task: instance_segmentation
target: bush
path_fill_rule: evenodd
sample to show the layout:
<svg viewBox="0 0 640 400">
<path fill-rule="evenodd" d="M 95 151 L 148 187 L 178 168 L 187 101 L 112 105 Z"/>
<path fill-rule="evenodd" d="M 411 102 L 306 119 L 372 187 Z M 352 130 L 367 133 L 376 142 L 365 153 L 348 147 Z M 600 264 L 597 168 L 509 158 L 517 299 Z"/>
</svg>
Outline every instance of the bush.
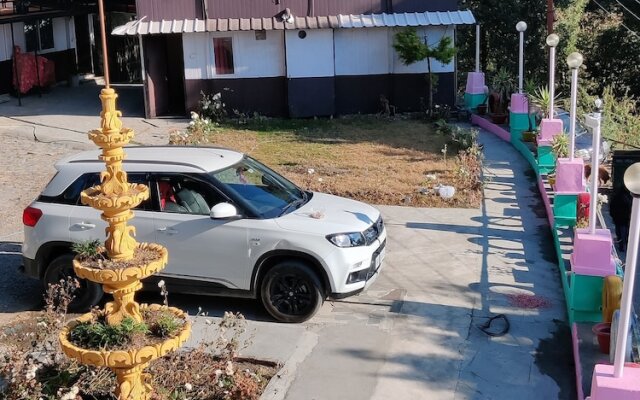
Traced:
<svg viewBox="0 0 640 400">
<path fill-rule="evenodd" d="M 221 123 L 227 115 L 226 104 L 223 102 L 222 95 L 220 92 L 213 94 L 208 94 L 208 95 L 201 91 L 201 98 L 199 101 L 199 114 L 202 118 L 202 119 L 211 121 L 215 123 Z"/>
<path fill-rule="evenodd" d="M 108 324 L 103 320 L 97 320 L 80 323 L 73 328 L 70 332 L 69 338 L 72 343 L 82 348 L 93 349 L 110 349 L 119 348 L 130 344 L 133 339 L 137 335 L 144 335 L 149 333 L 149 329 L 145 323 L 139 323 L 130 318 L 124 318 L 120 324 L 112 326 Z"/>
</svg>

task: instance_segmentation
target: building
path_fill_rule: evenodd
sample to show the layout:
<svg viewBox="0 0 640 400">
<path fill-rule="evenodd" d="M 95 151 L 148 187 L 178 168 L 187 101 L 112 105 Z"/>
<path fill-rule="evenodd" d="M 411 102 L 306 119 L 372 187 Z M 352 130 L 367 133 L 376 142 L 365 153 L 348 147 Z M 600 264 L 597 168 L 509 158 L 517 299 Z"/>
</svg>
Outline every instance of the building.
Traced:
<svg viewBox="0 0 640 400">
<path fill-rule="evenodd" d="M 83 73 L 102 75 L 102 58 L 96 0 L 0 0 L 0 94 L 14 92 L 13 85 L 14 74 L 20 77 L 21 71 L 13 66 L 13 48 L 19 46 L 21 53 L 52 60 L 55 67 L 55 82 L 67 81 L 72 74 Z M 130 38 L 109 37 L 109 57 L 114 60 L 109 64 L 113 82 L 123 82 L 140 81 L 139 71 L 141 66 L 135 64 L 139 55 L 138 41 Z M 107 14 L 107 26 L 124 24 L 135 16 L 135 5 L 133 0 L 110 0 L 105 2 Z"/>
<path fill-rule="evenodd" d="M 476 23 L 470 11 L 458 11 L 456 0 L 194 0 L 137 0 L 137 19 L 114 29 L 112 35 L 138 36 L 142 44 L 146 107 L 148 116 L 180 115 L 197 108 L 200 92 L 211 93 L 221 92 L 228 108 L 274 116 L 304 117 L 377 112 L 380 108 L 380 97 L 384 96 L 401 111 L 418 110 L 427 93 L 426 61 L 407 66 L 403 65 L 392 46 L 395 32 L 403 26 L 415 26 L 425 41 L 434 45 L 445 35 L 455 40 L 456 25 Z M 455 100 L 455 60 L 447 65 L 433 61 L 432 68 L 439 76 L 439 85 L 434 102 L 452 104 Z"/>
</svg>

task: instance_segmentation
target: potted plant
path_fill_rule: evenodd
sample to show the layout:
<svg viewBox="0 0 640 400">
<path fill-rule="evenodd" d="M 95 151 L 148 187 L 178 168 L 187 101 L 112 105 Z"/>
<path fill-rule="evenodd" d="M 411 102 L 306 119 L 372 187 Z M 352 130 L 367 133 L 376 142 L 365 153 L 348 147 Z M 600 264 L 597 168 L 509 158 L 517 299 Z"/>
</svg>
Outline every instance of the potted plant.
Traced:
<svg viewBox="0 0 640 400">
<path fill-rule="evenodd" d="M 561 133 L 554 136 L 552 143 L 552 151 L 557 159 L 562 158 L 566 158 L 569 152 L 568 145 L 568 136 Z"/>
<path fill-rule="evenodd" d="M 508 109 L 509 97 L 514 88 L 513 78 L 503 66 L 495 74 L 492 81 L 492 87 L 493 91 L 489 97 L 489 106 L 491 113 L 490 115 L 493 123 L 498 124 L 504 124 L 508 116 Z"/>
<path fill-rule="evenodd" d="M 528 113 L 528 129 L 522 133 L 522 140 L 525 142 L 534 142 L 537 135 L 537 131 L 533 127 L 531 116 L 537 114 L 537 108 L 534 104 L 532 99 L 532 95 L 535 91 L 537 87 L 536 82 L 532 79 L 527 79 L 524 86 L 525 92 L 525 96 L 527 97 Z"/>
<path fill-rule="evenodd" d="M 538 125 L 541 120 L 553 117 L 549 115 L 549 109 L 551 98 L 549 90 L 547 86 L 541 87 L 540 86 L 533 93 L 529 95 L 531 103 L 536 110 L 535 111 L 537 116 L 536 118 Z M 554 98 L 554 102 L 558 100 L 558 94 Z"/>
</svg>

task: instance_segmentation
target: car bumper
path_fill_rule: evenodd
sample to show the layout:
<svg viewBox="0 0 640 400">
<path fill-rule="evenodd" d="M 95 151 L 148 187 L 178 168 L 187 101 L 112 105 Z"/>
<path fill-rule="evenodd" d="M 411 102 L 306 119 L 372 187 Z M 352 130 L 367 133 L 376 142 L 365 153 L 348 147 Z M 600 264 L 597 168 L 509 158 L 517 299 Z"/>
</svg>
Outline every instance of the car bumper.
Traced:
<svg viewBox="0 0 640 400">
<path fill-rule="evenodd" d="M 19 270 L 24 274 L 28 276 L 36 279 L 40 279 L 40 271 L 38 263 L 34 260 L 24 256 L 22 258 L 22 265 Z"/>
<path fill-rule="evenodd" d="M 365 248 L 359 248 L 358 253 L 352 252 L 346 257 L 342 264 L 344 267 L 339 269 L 339 273 L 334 273 L 333 278 L 333 289 L 330 297 L 335 298 L 345 298 L 359 293 L 371 286 L 380 274 L 383 268 L 386 251 L 386 231 L 385 234 L 380 236 L 376 242 Z M 354 282 L 349 282 L 350 276 L 357 277 L 358 280 Z M 353 262 L 358 258 L 360 258 L 357 262 Z M 358 267 L 353 266 L 358 265 Z"/>
</svg>

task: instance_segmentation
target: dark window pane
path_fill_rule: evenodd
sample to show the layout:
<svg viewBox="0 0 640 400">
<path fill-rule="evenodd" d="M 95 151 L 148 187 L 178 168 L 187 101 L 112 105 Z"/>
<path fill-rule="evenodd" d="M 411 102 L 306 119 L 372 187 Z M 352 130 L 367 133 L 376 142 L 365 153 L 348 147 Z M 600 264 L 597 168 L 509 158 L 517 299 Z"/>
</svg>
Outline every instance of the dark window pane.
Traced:
<svg viewBox="0 0 640 400">
<path fill-rule="evenodd" d="M 233 74 L 234 70 L 233 55 L 232 38 L 228 37 L 223 38 L 213 38 L 214 46 L 215 62 L 216 74 L 220 75 L 225 74 Z"/>
<path fill-rule="evenodd" d="M 26 52 L 34 51 L 38 49 L 37 26 L 35 22 L 33 23 L 25 23 L 24 28 L 25 37 L 26 41 Z"/>
<path fill-rule="evenodd" d="M 54 48 L 54 40 L 52 19 L 44 19 L 39 21 L 40 41 L 40 50 L 50 49 Z"/>
</svg>

